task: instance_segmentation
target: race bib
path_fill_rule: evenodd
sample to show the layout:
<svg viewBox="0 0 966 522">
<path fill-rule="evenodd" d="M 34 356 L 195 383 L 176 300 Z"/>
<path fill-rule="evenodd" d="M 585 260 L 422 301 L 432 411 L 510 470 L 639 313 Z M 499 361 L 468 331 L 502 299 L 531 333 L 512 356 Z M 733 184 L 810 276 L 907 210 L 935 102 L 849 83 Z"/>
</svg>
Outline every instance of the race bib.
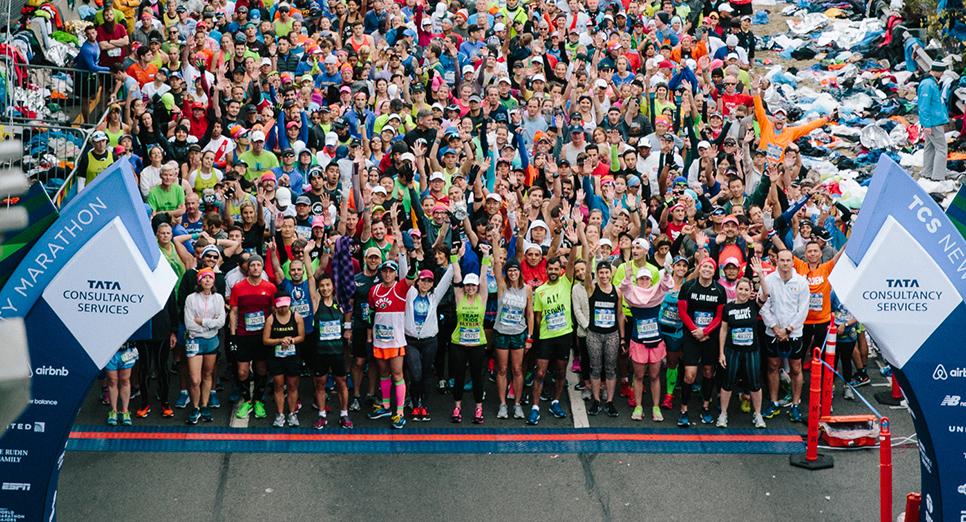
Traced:
<svg viewBox="0 0 966 522">
<path fill-rule="evenodd" d="M 122 363 L 127 364 L 134 362 L 138 359 L 138 354 L 137 349 L 129 348 L 122 351 L 120 355 Z"/>
<path fill-rule="evenodd" d="M 276 346 L 274 351 L 275 357 L 280 358 L 286 358 L 295 355 L 296 349 L 294 344 L 284 345 L 281 344 Z"/>
<path fill-rule="evenodd" d="M 255 332 L 263 329 L 265 322 L 265 316 L 263 311 L 257 311 L 244 314 L 244 324 L 246 332 Z"/>
<path fill-rule="evenodd" d="M 331 321 L 319 321 L 318 325 L 319 337 L 319 341 L 329 341 L 338 340 L 342 334 L 340 322 L 336 319 Z"/>
<path fill-rule="evenodd" d="M 310 316 L 310 306 L 308 302 L 293 303 L 292 309 L 302 317 L 305 318 Z"/>
<path fill-rule="evenodd" d="M 363 320 L 369 321 L 369 310 L 370 312 L 369 306 L 367 302 L 363 302 L 360 307 L 361 312 Z"/>
<path fill-rule="evenodd" d="M 820 293 L 811 293 L 809 297 L 809 311 L 820 311 L 823 309 L 824 299 L 824 294 Z"/>
<path fill-rule="evenodd" d="M 121 56 L 121 51 L 123 51 L 119 48 L 114 48 L 107 51 L 107 56 L 115 58 Z"/>
<path fill-rule="evenodd" d="M 476 345 L 480 344 L 481 336 L 481 329 L 477 327 L 460 327 L 460 332 L 459 336 L 460 344 L 467 345 Z"/>
<path fill-rule="evenodd" d="M 200 344 L 198 340 L 194 338 L 190 338 L 186 340 L 185 349 L 185 353 L 187 357 L 193 357 L 198 355 L 200 350 Z"/>
<path fill-rule="evenodd" d="M 674 306 L 667 306 L 662 308 L 661 315 L 661 322 L 667 324 L 676 326 L 680 324 L 680 317 L 677 308 Z"/>
<path fill-rule="evenodd" d="M 566 317 L 564 310 L 549 313 L 546 317 L 547 329 L 550 331 L 555 331 L 565 329 L 567 325 Z"/>
<path fill-rule="evenodd" d="M 766 152 L 766 159 L 770 162 L 775 164 L 779 163 L 780 159 L 782 155 L 783 151 L 782 147 L 775 144 L 768 144 Z"/>
<path fill-rule="evenodd" d="M 749 327 L 732 328 L 732 341 L 735 346 L 752 346 L 754 339 L 754 333 L 753 328 Z"/>
<path fill-rule="evenodd" d="M 392 326 L 383 324 L 375 324 L 374 327 L 374 340 L 381 342 L 390 342 L 394 340 L 394 330 Z"/>
<path fill-rule="evenodd" d="M 637 321 L 636 325 L 638 337 L 641 339 L 651 339 L 656 337 L 659 335 L 658 330 L 658 325 L 656 319 L 652 318 Z"/>
<path fill-rule="evenodd" d="M 694 321 L 698 327 L 705 327 L 711 324 L 714 314 L 706 311 L 695 311 Z"/>
<path fill-rule="evenodd" d="M 612 328 L 616 323 L 616 314 L 614 309 L 595 307 L 594 312 L 594 325 L 599 328 Z"/>
<path fill-rule="evenodd" d="M 509 327 L 517 327 L 523 324 L 524 320 L 524 310 L 520 309 L 503 308 L 500 320 L 501 325 Z"/>
</svg>

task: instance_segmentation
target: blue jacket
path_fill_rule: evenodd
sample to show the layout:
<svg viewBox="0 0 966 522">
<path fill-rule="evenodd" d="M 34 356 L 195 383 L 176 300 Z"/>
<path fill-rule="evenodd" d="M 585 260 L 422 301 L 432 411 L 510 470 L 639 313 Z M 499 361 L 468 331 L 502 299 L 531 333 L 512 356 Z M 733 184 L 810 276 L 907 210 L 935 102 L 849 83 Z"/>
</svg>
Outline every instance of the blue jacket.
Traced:
<svg viewBox="0 0 966 522">
<path fill-rule="evenodd" d="M 945 99 L 937 81 L 930 75 L 920 83 L 917 89 L 918 101 L 917 100 L 920 125 L 923 127 L 934 127 L 943 125 L 949 122 L 948 112 Z"/>
</svg>

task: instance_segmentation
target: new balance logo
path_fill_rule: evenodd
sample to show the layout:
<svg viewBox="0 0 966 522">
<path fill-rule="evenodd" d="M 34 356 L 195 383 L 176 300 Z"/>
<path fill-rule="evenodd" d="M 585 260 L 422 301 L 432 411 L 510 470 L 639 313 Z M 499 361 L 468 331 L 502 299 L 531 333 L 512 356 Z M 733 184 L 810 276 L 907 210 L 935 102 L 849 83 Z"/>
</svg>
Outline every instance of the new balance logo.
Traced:
<svg viewBox="0 0 966 522">
<path fill-rule="evenodd" d="M 961 403 L 961 396 L 955 395 L 946 395 L 944 399 L 941 402 L 940 406 L 959 406 Z"/>
</svg>

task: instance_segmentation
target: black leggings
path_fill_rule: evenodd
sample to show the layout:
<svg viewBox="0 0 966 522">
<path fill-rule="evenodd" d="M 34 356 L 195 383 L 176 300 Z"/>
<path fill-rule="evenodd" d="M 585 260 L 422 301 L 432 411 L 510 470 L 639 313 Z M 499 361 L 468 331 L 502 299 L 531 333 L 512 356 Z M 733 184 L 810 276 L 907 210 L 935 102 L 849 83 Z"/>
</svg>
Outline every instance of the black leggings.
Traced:
<svg viewBox="0 0 966 522">
<path fill-rule="evenodd" d="M 169 378 L 167 364 L 169 353 L 169 339 L 165 338 L 161 340 L 139 341 L 135 343 L 138 351 L 139 359 L 138 381 L 142 407 L 150 404 L 148 385 L 151 367 L 154 366 L 158 385 L 158 395 L 162 403 L 167 403 L 169 399 Z"/>
<path fill-rule="evenodd" d="M 853 368 L 853 353 L 856 346 L 856 342 L 840 342 L 837 345 L 836 356 L 837 364 L 841 366 L 841 373 L 846 382 L 851 381 L 854 375 Z"/>
<path fill-rule="evenodd" d="M 463 392 L 467 362 L 469 364 L 473 395 L 476 403 L 482 403 L 484 390 L 484 378 L 483 374 L 485 366 L 485 345 L 468 347 L 456 344 L 452 344 L 450 348 L 450 374 L 455 381 L 452 393 L 455 401 L 461 401 Z"/>
<path fill-rule="evenodd" d="M 422 339 L 406 336 L 407 346 L 405 357 L 405 362 L 410 378 L 410 384 L 408 389 L 414 405 L 419 406 L 423 405 L 425 398 L 425 394 L 433 365 L 435 361 L 437 352 L 437 337 Z"/>
<path fill-rule="evenodd" d="M 455 310 L 449 311 L 440 311 L 438 343 L 434 366 L 436 378 L 441 380 L 446 379 L 447 368 L 446 363 L 446 357 L 449 352 L 452 345 L 451 338 L 456 325 L 456 317 Z"/>
</svg>

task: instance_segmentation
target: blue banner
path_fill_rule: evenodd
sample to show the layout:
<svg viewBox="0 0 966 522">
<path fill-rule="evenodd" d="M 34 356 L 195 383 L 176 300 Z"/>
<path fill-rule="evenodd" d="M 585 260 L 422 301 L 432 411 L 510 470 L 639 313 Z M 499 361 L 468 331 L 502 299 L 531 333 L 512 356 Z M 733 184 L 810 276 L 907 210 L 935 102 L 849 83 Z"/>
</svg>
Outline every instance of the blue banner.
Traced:
<svg viewBox="0 0 966 522">
<path fill-rule="evenodd" d="M 883 154 L 877 166 L 844 256 L 835 267 L 830 280 L 839 298 L 866 327 L 891 365 L 907 399 L 917 432 L 920 456 L 922 492 L 921 520 L 961 520 L 966 514 L 966 353 L 963 347 L 963 334 L 966 327 L 966 240 L 940 206 L 899 166 Z"/>
<path fill-rule="evenodd" d="M 27 409 L 14 421 L 0 439 L 0 520 L 50 520 L 54 518 L 58 476 L 69 431 L 91 382 L 129 336 L 162 308 L 177 278 L 157 247 L 129 161 L 120 161 L 111 166 L 64 208 L 56 222 L 36 241 L 0 291 L 0 319 L 23 317 L 27 331 L 31 368 L 31 402 Z"/>
</svg>

